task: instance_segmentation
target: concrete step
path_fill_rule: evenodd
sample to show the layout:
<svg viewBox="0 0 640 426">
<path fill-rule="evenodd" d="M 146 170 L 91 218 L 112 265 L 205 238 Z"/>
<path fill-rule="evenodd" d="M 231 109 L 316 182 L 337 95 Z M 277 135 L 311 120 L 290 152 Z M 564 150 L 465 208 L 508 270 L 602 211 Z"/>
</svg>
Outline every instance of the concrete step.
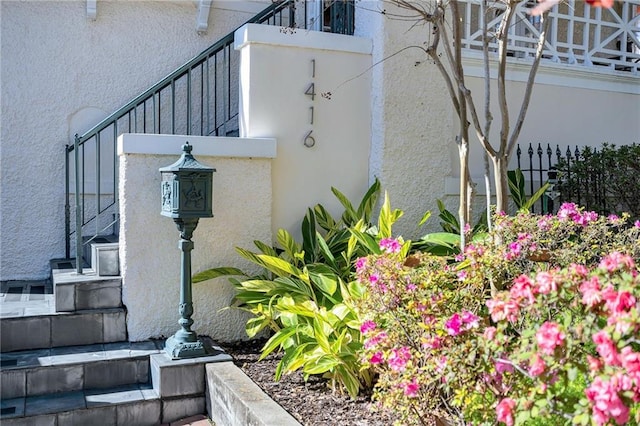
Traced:
<svg viewBox="0 0 640 426">
<path fill-rule="evenodd" d="M 67 346 L 86 345 L 127 341 L 127 337 L 125 312 L 124 308 L 113 308 L 109 309 L 98 309 L 65 313 L 58 313 L 33 316 L 3 316 L 0 326 L 0 347 L 3 352 L 9 352 Z"/>
<path fill-rule="evenodd" d="M 148 385 L 130 385 L 113 388 L 58 393 L 51 395 L 45 395 L 1 400 L 2 414 L 0 418 L 3 426 L 29 426 L 50 425 L 81 426 L 89 425 L 112 426 L 128 426 L 159 425 L 163 420 L 163 404 L 156 392 Z M 173 414 L 168 411 L 167 415 Z"/>
<path fill-rule="evenodd" d="M 77 274 L 73 269 L 62 269 L 52 268 L 52 279 L 56 312 L 71 312 L 81 310 L 112 308 L 118 308 L 122 307 L 122 279 L 118 276 L 99 276 L 94 269 L 85 269 L 82 274 Z"/>
<path fill-rule="evenodd" d="M 7 353 L 0 354 L 2 386 L 0 390 L 1 413 L 0 422 L 3 426 L 28 425 L 113 425 L 118 426 L 155 425 L 173 422 L 183 418 L 206 412 L 205 392 L 206 388 L 205 364 L 231 360 L 232 358 L 206 338 L 209 355 L 202 357 L 172 361 L 163 349 L 165 341 L 152 341 L 137 343 L 122 343 Z"/>
<path fill-rule="evenodd" d="M 0 376 L 2 384 L 0 391 L 0 398 L 7 399 L 28 397 L 65 392 L 83 391 L 90 389 L 112 388 L 118 386 L 150 383 L 150 355 L 159 353 L 162 349 L 164 341 L 146 341 L 136 343 L 124 342 L 12 352 L 0 354 Z"/>
</svg>

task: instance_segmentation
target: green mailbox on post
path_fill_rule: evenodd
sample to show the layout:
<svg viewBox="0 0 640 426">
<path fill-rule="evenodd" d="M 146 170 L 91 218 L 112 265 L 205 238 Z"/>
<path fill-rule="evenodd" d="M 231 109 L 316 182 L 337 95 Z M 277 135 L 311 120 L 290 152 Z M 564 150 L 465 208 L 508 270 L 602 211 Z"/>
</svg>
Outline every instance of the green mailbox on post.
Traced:
<svg viewBox="0 0 640 426">
<path fill-rule="evenodd" d="M 192 146 L 187 142 L 182 148 L 183 152 L 179 160 L 170 166 L 160 168 L 161 178 L 161 214 L 173 219 L 180 233 L 179 249 L 181 250 L 181 285 L 179 310 L 180 318 L 178 322 L 181 327 L 177 332 L 166 341 L 165 350 L 172 359 L 178 359 L 189 358 L 208 355 L 208 351 L 191 328 L 193 321 L 191 317 L 193 313 L 191 271 L 191 251 L 194 246 L 191 238 L 200 218 L 213 217 L 212 208 L 213 169 L 198 162 L 191 154 Z"/>
<path fill-rule="evenodd" d="M 183 148 L 183 152 L 179 160 L 170 166 L 160 168 L 162 179 L 162 215 L 176 219 L 213 217 L 212 206 L 213 202 L 212 197 L 213 174 L 216 170 L 200 163 L 191 155 L 192 147 L 187 141 Z"/>
</svg>

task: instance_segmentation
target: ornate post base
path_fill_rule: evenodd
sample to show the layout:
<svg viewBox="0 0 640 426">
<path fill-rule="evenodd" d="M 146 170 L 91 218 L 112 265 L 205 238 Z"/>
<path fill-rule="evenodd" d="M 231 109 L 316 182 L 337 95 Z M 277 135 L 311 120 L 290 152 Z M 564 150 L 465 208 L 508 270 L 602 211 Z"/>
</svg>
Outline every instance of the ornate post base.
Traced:
<svg viewBox="0 0 640 426">
<path fill-rule="evenodd" d="M 207 352 L 205 346 L 201 341 L 197 340 L 193 342 L 185 342 L 178 338 L 174 335 L 167 339 L 165 346 L 165 352 L 173 359 L 191 358 L 195 357 L 206 356 Z"/>
</svg>

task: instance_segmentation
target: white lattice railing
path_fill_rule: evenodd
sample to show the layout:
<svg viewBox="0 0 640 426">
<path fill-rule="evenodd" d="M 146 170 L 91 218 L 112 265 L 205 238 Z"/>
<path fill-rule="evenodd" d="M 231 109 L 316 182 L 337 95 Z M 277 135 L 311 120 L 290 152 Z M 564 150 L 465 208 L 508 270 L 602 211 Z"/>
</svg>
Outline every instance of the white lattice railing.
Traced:
<svg viewBox="0 0 640 426">
<path fill-rule="evenodd" d="M 596 69 L 628 72 L 640 77 L 640 0 L 616 1 L 612 9 L 593 8 L 584 1 L 565 0 L 553 8 L 550 14 L 550 24 L 542 60 Z M 483 15 L 479 0 L 464 0 L 465 6 L 464 14 L 466 23 L 464 35 L 464 48 L 474 50 L 482 50 L 482 34 L 483 20 L 487 19 L 490 36 L 494 36 L 499 27 L 504 6 L 500 1 L 490 1 L 488 10 Z M 519 4 L 510 29 L 508 55 L 516 57 L 525 58 L 534 56 L 540 25 L 539 18 L 526 13 L 535 1 L 524 1 Z M 491 51 L 497 52 L 497 45 L 494 41 L 490 46 Z"/>
</svg>

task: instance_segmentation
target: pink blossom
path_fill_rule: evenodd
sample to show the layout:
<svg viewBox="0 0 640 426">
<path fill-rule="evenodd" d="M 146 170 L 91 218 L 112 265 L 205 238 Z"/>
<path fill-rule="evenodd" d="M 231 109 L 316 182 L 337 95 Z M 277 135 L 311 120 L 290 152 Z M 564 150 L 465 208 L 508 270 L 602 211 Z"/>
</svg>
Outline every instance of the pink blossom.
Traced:
<svg viewBox="0 0 640 426">
<path fill-rule="evenodd" d="M 442 346 L 443 340 L 444 339 L 438 336 L 434 336 L 432 337 L 423 339 L 423 341 L 422 346 L 426 349 L 438 349 Z"/>
<path fill-rule="evenodd" d="M 529 370 L 529 374 L 535 377 L 539 376 L 545 372 L 546 366 L 544 359 L 537 354 L 534 354 L 530 361 Z"/>
<path fill-rule="evenodd" d="M 511 373 L 513 373 L 514 369 L 512 364 L 510 362 L 503 360 L 498 359 L 494 361 L 494 365 L 496 372 L 502 375 L 506 372 Z"/>
<path fill-rule="evenodd" d="M 563 203 L 560 208 L 557 214 L 557 217 L 562 220 L 571 219 L 573 219 L 578 213 L 577 205 L 574 203 Z"/>
<path fill-rule="evenodd" d="M 402 246 L 397 240 L 389 238 L 385 238 L 380 241 L 379 246 L 384 252 L 389 253 L 397 253 L 401 251 Z"/>
<path fill-rule="evenodd" d="M 580 277 L 585 277 L 587 276 L 589 271 L 588 270 L 584 265 L 576 264 L 571 264 L 569 268 L 571 273 L 576 275 Z"/>
<path fill-rule="evenodd" d="M 602 291 L 602 296 L 605 301 L 607 309 L 613 314 L 627 313 L 629 309 L 636 305 L 636 299 L 630 292 L 626 291 L 615 291 L 611 285 L 610 285 Z"/>
<path fill-rule="evenodd" d="M 510 261 L 511 260 L 517 259 L 521 254 L 521 244 L 518 242 L 513 242 L 508 245 L 508 251 L 505 255 L 505 259 Z"/>
<path fill-rule="evenodd" d="M 462 321 L 460 316 L 458 313 L 454 313 L 445 323 L 445 329 L 449 335 L 454 336 L 461 334 L 462 330 L 461 331 Z"/>
<path fill-rule="evenodd" d="M 563 344 L 565 337 L 564 333 L 562 333 L 558 324 L 557 323 L 546 321 L 539 329 L 536 334 L 536 339 L 538 346 L 544 354 L 553 355 L 555 348 Z"/>
<path fill-rule="evenodd" d="M 634 226 L 638 228 L 640 228 L 640 220 L 636 220 L 634 223 Z"/>
<path fill-rule="evenodd" d="M 613 341 L 605 330 L 601 330 L 593 335 L 592 339 L 596 346 L 596 350 L 603 360 L 606 365 L 612 366 L 616 366 L 620 365 L 618 356 L 617 349 Z"/>
<path fill-rule="evenodd" d="M 461 318 L 466 330 L 473 328 L 477 328 L 479 323 L 480 317 L 477 316 L 471 312 L 466 310 L 462 312 L 462 314 Z"/>
<path fill-rule="evenodd" d="M 374 365 L 379 364 L 384 361 L 383 353 L 379 351 L 377 351 L 369 358 L 369 362 Z"/>
<path fill-rule="evenodd" d="M 600 282 L 598 278 L 594 276 L 589 281 L 585 281 L 580 285 L 579 289 L 582 294 L 582 303 L 590 308 L 599 304 L 602 300 L 602 294 L 600 291 Z"/>
<path fill-rule="evenodd" d="M 366 257 L 361 257 L 357 259 L 355 264 L 357 273 L 361 273 L 367 263 L 367 261 Z"/>
<path fill-rule="evenodd" d="M 409 348 L 405 346 L 398 349 L 393 349 L 387 360 L 390 368 L 395 371 L 404 371 L 406 367 L 407 362 L 411 359 L 411 353 Z"/>
<path fill-rule="evenodd" d="M 497 420 L 504 423 L 508 426 L 512 426 L 514 423 L 514 419 L 513 415 L 516 404 L 515 400 L 508 398 L 504 398 L 497 404 L 496 410 Z"/>
<path fill-rule="evenodd" d="M 640 353 L 632 351 L 632 347 L 626 346 L 620 352 L 619 358 L 623 367 L 628 372 L 634 374 L 640 373 Z M 640 387 L 640 383 L 638 383 L 639 388 Z"/>
<path fill-rule="evenodd" d="M 510 299 L 504 300 L 504 297 L 499 295 L 498 298 L 491 299 L 486 302 L 486 306 L 488 307 L 493 321 L 496 322 L 506 319 L 512 322 L 517 321 L 520 310 L 519 305 L 514 301 Z"/>
<path fill-rule="evenodd" d="M 605 425 L 611 417 L 618 425 L 626 424 L 629 420 L 629 409 L 621 399 L 613 381 L 608 382 L 604 382 L 600 377 L 596 377 L 589 387 L 584 391 L 592 407 L 593 418 L 598 425 Z"/>
<path fill-rule="evenodd" d="M 557 291 L 557 284 L 555 274 L 551 271 L 544 271 L 537 273 L 535 278 L 536 290 L 541 294 L 546 294 L 553 293 Z"/>
<path fill-rule="evenodd" d="M 364 344 L 365 349 L 371 349 L 378 345 L 386 340 L 388 336 L 386 332 L 381 332 L 367 339 L 365 339 Z"/>
<path fill-rule="evenodd" d="M 410 397 L 410 398 L 418 396 L 418 392 L 420 387 L 415 377 L 411 382 L 403 384 L 404 392 L 405 396 Z"/>
<path fill-rule="evenodd" d="M 491 326 L 485 329 L 483 335 L 484 339 L 485 339 L 488 341 L 494 340 L 497 330 L 495 327 Z"/>
<path fill-rule="evenodd" d="M 528 304 L 533 304 L 535 301 L 535 297 L 533 291 L 534 282 L 526 275 L 521 275 L 513 281 L 513 285 L 509 291 L 511 297 L 516 300 L 521 301 L 526 300 Z"/>
<path fill-rule="evenodd" d="M 593 373 L 598 373 L 603 366 L 603 365 L 602 361 L 598 358 L 594 357 L 590 355 L 587 355 L 588 369 Z"/>
<path fill-rule="evenodd" d="M 608 271 L 609 273 L 614 272 L 620 269 L 628 271 L 633 269 L 635 267 L 635 263 L 633 259 L 628 255 L 617 252 L 612 252 L 603 258 L 598 266 Z"/>
<path fill-rule="evenodd" d="M 365 320 L 360 327 L 360 330 L 362 334 L 366 334 L 376 329 L 377 325 L 374 321 L 370 320 Z"/>
</svg>

